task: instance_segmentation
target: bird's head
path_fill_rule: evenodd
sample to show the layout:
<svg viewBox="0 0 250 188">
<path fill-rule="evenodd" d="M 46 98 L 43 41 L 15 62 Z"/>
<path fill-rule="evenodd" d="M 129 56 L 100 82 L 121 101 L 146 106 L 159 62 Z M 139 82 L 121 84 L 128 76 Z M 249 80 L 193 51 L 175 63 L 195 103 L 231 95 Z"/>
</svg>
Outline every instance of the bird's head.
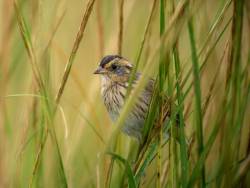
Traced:
<svg viewBox="0 0 250 188">
<path fill-rule="evenodd" d="M 106 55 L 101 61 L 98 67 L 94 73 L 95 74 L 99 74 L 106 78 L 106 79 L 110 79 L 110 81 L 117 82 L 123 82 L 123 83 L 128 81 L 130 73 L 131 73 L 133 65 L 132 67 L 132 65 L 129 61 L 122 57 L 118 55 Z"/>
</svg>

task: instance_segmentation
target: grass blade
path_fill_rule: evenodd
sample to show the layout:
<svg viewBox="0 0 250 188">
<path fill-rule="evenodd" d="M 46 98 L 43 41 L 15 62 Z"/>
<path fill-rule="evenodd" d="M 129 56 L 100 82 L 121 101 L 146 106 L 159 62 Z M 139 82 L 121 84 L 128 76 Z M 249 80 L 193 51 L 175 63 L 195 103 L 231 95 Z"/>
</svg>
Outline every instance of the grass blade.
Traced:
<svg viewBox="0 0 250 188">
<path fill-rule="evenodd" d="M 203 144 L 203 139 L 202 112 L 201 96 L 200 79 L 199 67 L 198 58 L 196 51 L 194 33 L 192 19 L 188 22 L 188 26 L 190 41 L 192 56 L 193 71 L 194 79 L 194 87 L 195 97 L 195 101 L 196 123 L 195 121 L 196 126 L 196 130 L 198 146 L 198 156 L 200 157 L 204 147 Z M 201 180 L 201 187 L 205 187 L 205 166 L 202 167 Z"/>
<path fill-rule="evenodd" d="M 123 18 L 124 10 L 123 12 L 124 7 L 123 9 L 124 5 L 124 0 L 119 0 L 119 27 L 118 42 L 118 54 L 120 55 L 122 54 L 122 50 L 123 36 Z"/>
<path fill-rule="evenodd" d="M 59 89 L 56 96 L 56 104 L 59 104 L 64 89 L 70 73 L 72 65 L 73 65 L 75 57 L 78 51 L 79 46 L 82 40 L 85 29 L 90 15 L 92 11 L 95 0 L 89 0 L 87 6 L 87 7 L 82 20 L 81 23 L 80 27 L 75 40 L 71 53 L 66 66 L 65 69 L 65 71 L 63 75 L 62 81 L 60 85 Z"/>
<path fill-rule="evenodd" d="M 181 169 L 181 177 L 182 187 L 186 187 L 187 186 L 188 174 L 189 168 L 188 155 L 187 151 L 185 134 L 184 129 L 184 125 L 185 125 L 183 112 L 184 110 L 183 101 L 184 99 L 183 94 L 180 88 L 180 84 L 178 80 L 180 75 L 180 64 L 179 55 L 177 47 L 175 47 L 173 53 L 175 66 L 177 83 L 176 84 L 177 96 L 178 102 L 178 106 L 180 106 L 180 110 L 178 111 L 179 117 L 180 136 L 180 151 Z"/>
<path fill-rule="evenodd" d="M 113 157 L 113 158 L 121 162 L 122 162 L 125 167 L 125 171 L 126 171 L 128 178 L 128 182 L 129 188 L 134 188 L 138 187 L 136 185 L 136 181 L 134 176 L 133 173 L 132 169 L 128 161 L 122 157 L 114 153 L 110 152 L 106 153 L 110 155 Z"/>
</svg>

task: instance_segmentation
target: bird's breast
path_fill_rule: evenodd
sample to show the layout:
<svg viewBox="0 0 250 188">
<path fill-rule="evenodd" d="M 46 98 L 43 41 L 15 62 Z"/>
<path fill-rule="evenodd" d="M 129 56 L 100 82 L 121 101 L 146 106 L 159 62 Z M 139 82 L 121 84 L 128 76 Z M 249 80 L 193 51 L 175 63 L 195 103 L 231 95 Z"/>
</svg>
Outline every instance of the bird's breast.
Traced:
<svg viewBox="0 0 250 188">
<path fill-rule="evenodd" d="M 106 87 L 103 87 L 102 90 L 102 95 L 104 103 L 110 116 L 113 121 L 116 121 L 119 116 L 121 109 L 124 103 L 124 98 L 125 96 L 123 88 L 119 88 L 122 87 L 116 84 L 112 84 L 114 85 L 106 85 Z"/>
</svg>

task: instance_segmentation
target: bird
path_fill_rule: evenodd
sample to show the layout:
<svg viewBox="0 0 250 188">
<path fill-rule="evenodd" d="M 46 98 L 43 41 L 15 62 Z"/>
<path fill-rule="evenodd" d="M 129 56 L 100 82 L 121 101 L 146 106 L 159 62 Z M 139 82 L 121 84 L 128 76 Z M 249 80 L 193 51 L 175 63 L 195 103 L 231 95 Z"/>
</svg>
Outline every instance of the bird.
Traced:
<svg viewBox="0 0 250 188">
<path fill-rule="evenodd" d="M 101 79 L 101 95 L 105 106 L 112 121 L 115 122 L 119 117 L 122 109 L 125 103 L 125 98 L 129 85 L 130 78 L 132 74 L 133 65 L 130 61 L 123 57 L 119 55 L 108 55 L 103 57 L 99 64 L 98 68 L 93 73 L 100 75 Z M 141 144 L 143 137 L 143 129 L 149 108 L 150 104 L 153 94 L 155 82 L 156 81 L 151 77 L 142 91 L 139 95 L 132 109 L 127 116 L 124 123 L 122 127 L 122 131 L 129 136 L 136 138 Z M 131 92 L 135 88 L 141 77 L 141 73 L 135 72 L 135 77 L 132 82 Z"/>
</svg>

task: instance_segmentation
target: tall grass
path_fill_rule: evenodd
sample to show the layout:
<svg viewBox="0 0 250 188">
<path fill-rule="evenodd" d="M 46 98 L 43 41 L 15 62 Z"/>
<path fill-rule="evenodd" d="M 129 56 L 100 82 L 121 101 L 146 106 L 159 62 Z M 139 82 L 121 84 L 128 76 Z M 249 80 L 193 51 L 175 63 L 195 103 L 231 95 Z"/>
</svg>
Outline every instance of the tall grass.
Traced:
<svg viewBox="0 0 250 188">
<path fill-rule="evenodd" d="M 249 2 L 245 0 L 180 1 L 174 0 L 134 1 L 118 0 L 57 1 L 1 0 L 0 5 L 0 123 L 0 187 L 250 187 L 250 115 L 250 44 L 250 9 Z M 112 124 L 100 97 L 100 80 L 92 74 L 104 54 L 120 54 L 130 60 L 134 64 L 133 75 L 138 71 L 143 74 L 137 86 L 131 93 L 131 86 L 126 94 L 126 101 L 118 121 Z M 126 118 L 138 96 L 151 77 L 155 79 L 154 91 L 143 132 L 143 142 L 139 145 L 136 140 L 125 135 L 120 131 Z M 135 76 L 131 76 L 131 83 Z M 169 117 L 166 122 L 165 115 Z"/>
</svg>

